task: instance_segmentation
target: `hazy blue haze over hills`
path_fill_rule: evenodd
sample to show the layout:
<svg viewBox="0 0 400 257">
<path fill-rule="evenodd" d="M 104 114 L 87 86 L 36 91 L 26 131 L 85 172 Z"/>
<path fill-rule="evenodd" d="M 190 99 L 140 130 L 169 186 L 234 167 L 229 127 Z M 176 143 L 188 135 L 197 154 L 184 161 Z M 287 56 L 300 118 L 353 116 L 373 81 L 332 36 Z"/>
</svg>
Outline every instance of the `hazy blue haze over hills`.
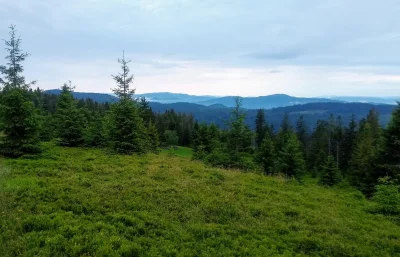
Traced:
<svg viewBox="0 0 400 257">
<path fill-rule="evenodd" d="M 390 118 L 391 113 L 396 105 L 361 103 L 348 103 L 330 99 L 322 98 L 300 98 L 283 95 L 272 95 L 263 97 L 249 98 L 244 98 L 243 101 L 247 110 L 247 115 L 246 122 L 250 127 L 254 128 L 254 123 L 257 111 L 256 109 L 263 108 L 267 109 L 266 114 L 268 122 L 276 128 L 279 127 L 285 113 L 289 114 L 290 120 L 294 126 L 296 121 L 303 114 L 307 124 L 310 128 L 314 127 L 318 119 L 323 119 L 327 120 L 331 114 L 342 116 L 344 125 L 347 125 L 352 115 L 355 114 L 358 121 L 366 116 L 370 109 L 375 108 L 380 114 L 380 121 L 383 126 L 386 126 Z M 211 99 L 205 100 L 208 105 L 202 104 L 182 101 L 171 103 L 149 102 L 154 112 L 164 112 L 172 109 L 177 112 L 190 113 L 200 122 L 211 123 L 215 123 L 221 127 L 225 127 L 225 122 L 230 116 L 231 108 L 234 104 L 234 97 L 227 97 L 217 98 L 210 96 L 203 96 Z M 99 102 L 114 102 L 118 100 L 116 97 L 108 94 L 74 92 L 74 96 L 78 99 L 90 98 Z M 150 97 L 161 99 L 176 100 L 188 99 L 197 100 L 196 96 L 192 96 L 183 94 L 161 93 L 150 94 Z M 51 90 L 46 92 L 54 94 L 58 94 L 60 90 Z M 148 97 L 149 94 L 138 95 Z M 219 99 L 224 99 L 221 101 L 216 101 Z M 258 107 L 261 105 L 265 107 Z M 274 108 L 267 108 L 271 106 Z M 353 100 L 358 98 L 352 98 Z"/>
<path fill-rule="evenodd" d="M 272 95 L 255 97 L 243 97 L 243 108 L 250 109 L 269 109 L 278 107 L 282 107 L 301 104 L 321 102 L 357 102 L 377 104 L 396 104 L 396 99 L 400 99 L 400 97 L 355 97 L 337 96 L 327 97 L 311 98 L 295 97 L 283 94 L 276 94 Z M 234 100 L 235 96 L 227 96 L 223 97 L 213 96 L 200 96 L 176 93 L 160 92 L 156 93 L 137 94 L 136 97 L 144 97 L 151 102 L 166 103 L 181 103 L 179 102 L 195 103 L 207 106 L 216 105 L 222 105 L 228 107 L 234 107 Z M 90 93 L 74 92 L 75 98 L 80 99 L 90 98 L 99 102 L 113 102 L 117 100 L 117 98 L 111 94 L 97 93 Z M 59 94 L 60 90 L 56 89 L 52 90 L 47 90 L 46 93 Z"/>
</svg>

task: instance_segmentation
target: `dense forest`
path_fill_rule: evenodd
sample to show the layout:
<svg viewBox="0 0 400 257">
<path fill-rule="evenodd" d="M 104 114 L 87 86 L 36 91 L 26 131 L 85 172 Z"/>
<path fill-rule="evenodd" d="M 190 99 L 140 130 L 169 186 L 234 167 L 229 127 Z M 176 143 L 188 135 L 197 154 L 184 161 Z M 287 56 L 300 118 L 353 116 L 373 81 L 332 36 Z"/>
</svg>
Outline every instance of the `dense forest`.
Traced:
<svg viewBox="0 0 400 257">
<path fill-rule="evenodd" d="M 368 197 L 378 201 L 380 205 L 379 212 L 388 215 L 400 215 L 399 187 L 400 181 L 400 104 L 395 107 L 388 124 L 385 128 L 380 125 L 379 112 L 373 108 L 361 120 L 355 117 L 343 119 L 340 115 L 332 114 L 310 126 L 303 115 L 299 115 L 294 123 L 287 113 L 283 115 L 279 126 L 270 122 L 264 109 L 257 110 L 251 126 L 247 125 L 248 111 L 242 108 L 242 100 L 237 98 L 228 118 L 221 124 L 199 122 L 193 115 L 176 111 L 172 109 L 161 112 L 154 112 L 146 98 L 137 99 L 131 86 L 133 79 L 129 69 L 129 62 L 124 55 L 118 61 L 122 71 L 112 76 L 115 82 L 113 91 L 118 101 L 104 102 L 97 102 L 90 98 L 76 100 L 73 95 L 75 85 L 70 81 L 62 85 L 60 94 L 47 93 L 35 87 L 35 81 L 27 82 L 23 74 L 23 62 L 29 55 L 20 49 L 21 40 L 16 34 L 15 26 L 10 26 L 10 39 L 6 41 L 7 61 L 5 65 L 0 66 L 1 79 L 0 110 L 0 153 L 6 158 L 39 158 L 43 150 L 43 142 L 54 142 L 59 146 L 70 148 L 82 147 L 107 149 L 109 154 L 140 155 L 152 152 L 156 154 L 163 148 L 173 148 L 177 146 L 185 146 L 193 149 L 193 159 L 202 161 L 209 166 L 236 170 L 260 172 L 267 176 L 276 176 L 302 183 L 305 177 L 315 178 L 319 184 L 329 188 L 340 183 L 348 183 Z"/>
</svg>

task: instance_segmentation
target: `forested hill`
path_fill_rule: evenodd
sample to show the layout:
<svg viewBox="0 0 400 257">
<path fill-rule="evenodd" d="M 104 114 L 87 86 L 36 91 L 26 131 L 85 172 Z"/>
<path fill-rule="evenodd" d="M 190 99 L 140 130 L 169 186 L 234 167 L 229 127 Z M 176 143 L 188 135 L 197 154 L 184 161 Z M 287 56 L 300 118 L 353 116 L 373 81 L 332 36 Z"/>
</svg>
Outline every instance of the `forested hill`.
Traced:
<svg viewBox="0 0 400 257">
<path fill-rule="evenodd" d="M 78 99 L 91 99 L 99 103 L 104 103 L 108 102 L 110 103 L 117 102 L 118 100 L 118 98 L 112 95 L 104 93 L 95 93 L 77 92 L 72 92 L 74 98 Z M 51 90 L 46 90 L 45 93 L 47 94 L 51 94 L 58 95 L 62 92 L 61 91 L 60 89 L 53 89 Z"/>
<path fill-rule="evenodd" d="M 395 106 L 391 105 L 375 105 L 363 103 L 313 103 L 283 107 L 266 110 L 266 114 L 268 122 L 278 129 L 285 113 L 288 113 L 290 121 L 294 125 L 298 118 L 303 115 L 307 125 L 310 127 L 314 127 L 318 119 L 324 120 L 328 120 L 330 114 L 334 114 L 336 116 L 341 116 L 344 124 L 347 124 L 353 114 L 355 115 L 357 120 L 364 118 L 372 108 L 375 108 L 380 115 L 380 119 L 381 125 L 386 126 L 390 118 L 391 112 L 394 110 Z M 164 112 L 172 109 L 177 112 L 190 113 L 200 122 L 210 123 L 214 123 L 222 127 L 226 126 L 224 121 L 229 118 L 232 109 L 221 105 L 205 106 L 197 104 L 185 103 L 164 104 L 156 103 L 150 103 L 150 105 L 155 112 Z M 257 110 L 249 109 L 247 112 L 246 123 L 253 129 L 255 125 L 254 122 L 256 118 Z"/>
<path fill-rule="evenodd" d="M 344 125 L 349 121 L 351 116 L 354 114 L 357 120 L 364 118 L 368 113 L 370 109 L 375 108 L 380 115 L 380 121 L 382 126 L 386 126 L 390 118 L 391 113 L 395 107 L 394 105 L 377 105 L 366 103 L 325 102 L 312 103 L 299 104 L 270 109 L 266 111 L 268 122 L 278 128 L 285 113 L 288 113 L 290 121 L 294 124 L 299 117 L 303 115 L 307 125 L 310 127 L 314 127 L 318 119 L 327 120 L 331 114 L 342 116 Z M 229 117 L 231 112 L 231 107 L 226 107 L 234 104 L 234 99 L 229 99 L 233 102 L 226 106 L 222 104 L 215 104 L 207 106 L 200 104 L 184 102 L 174 103 L 166 103 L 150 102 L 153 111 L 162 113 L 168 110 L 175 110 L 176 112 L 191 113 L 199 122 L 212 123 L 224 128 L 225 122 Z M 116 97 L 108 94 L 73 92 L 75 99 L 86 99 L 88 98 L 100 103 L 117 101 Z M 254 123 L 257 111 L 256 109 L 247 108 L 247 112 L 246 123 L 252 128 L 254 128 Z M 61 90 L 49 90 L 45 93 L 52 94 L 59 94 Z"/>
</svg>

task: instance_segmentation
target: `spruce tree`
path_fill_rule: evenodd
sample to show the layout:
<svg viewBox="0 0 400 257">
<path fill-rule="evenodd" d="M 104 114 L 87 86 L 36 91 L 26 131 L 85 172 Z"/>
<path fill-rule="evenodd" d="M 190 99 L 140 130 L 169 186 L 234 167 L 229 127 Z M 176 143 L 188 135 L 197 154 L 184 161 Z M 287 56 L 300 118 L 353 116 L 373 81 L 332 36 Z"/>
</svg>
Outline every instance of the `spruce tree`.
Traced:
<svg viewBox="0 0 400 257">
<path fill-rule="evenodd" d="M 117 82 L 117 87 L 111 90 L 119 97 L 119 102 L 112 105 L 109 116 L 109 136 L 111 147 L 117 152 L 123 154 L 142 153 L 148 151 L 148 135 L 142 119 L 140 116 L 139 108 L 136 102 L 132 98 L 136 90 L 130 88 L 130 85 L 133 81 L 133 76 L 129 74 L 129 70 L 128 63 L 131 61 L 126 61 L 123 54 L 123 58 L 117 60 L 121 65 L 122 72 L 112 77 Z"/>
<path fill-rule="evenodd" d="M 307 126 L 305 122 L 304 117 L 302 114 L 297 121 L 296 126 L 296 134 L 300 142 L 301 142 L 304 155 L 306 156 L 309 142 L 309 136 Z"/>
<path fill-rule="evenodd" d="M 245 123 L 246 113 L 241 109 L 242 101 L 238 96 L 235 100 L 235 106 L 232 111 L 230 120 L 228 122 L 228 146 L 234 155 L 236 155 L 240 152 L 245 152 L 251 147 L 252 143 L 252 133 L 248 126 Z"/>
<path fill-rule="evenodd" d="M 276 164 L 276 155 L 274 143 L 270 135 L 267 133 L 258 149 L 256 157 L 257 160 L 262 166 L 265 174 L 271 175 L 275 174 Z"/>
<path fill-rule="evenodd" d="M 256 144 L 256 147 L 260 147 L 263 140 L 264 140 L 266 132 L 266 131 L 265 113 L 263 109 L 259 109 L 257 113 L 255 122 L 256 128 L 256 132 L 255 130 L 256 136 L 255 140 Z"/>
<path fill-rule="evenodd" d="M 373 191 L 375 186 L 378 182 L 378 178 L 386 175 L 384 171 L 380 165 L 381 158 L 383 145 L 382 137 L 374 138 L 374 132 L 369 122 L 366 122 L 362 127 L 357 139 L 357 142 L 354 149 L 350 163 L 350 182 L 364 193 L 369 196 L 370 196 Z"/>
<path fill-rule="evenodd" d="M 300 180 L 305 171 L 305 163 L 304 158 L 301 147 L 301 144 L 296 135 L 292 132 L 288 132 L 286 141 L 283 145 L 281 149 L 279 149 L 278 156 L 278 165 L 280 172 L 288 177 L 293 177 Z"/>
<path fill-rule="evenodd" d="M 84 135 L 85 119 L 80 109 L 78 109 L 76 100 L 74 98 L 72 93 L 74 88 L 70 80 L 68 85 L 66 82 L 61 89 L 62 90 L 57 104 L 55 116 L 55 123 L 57 130 L 58 144 L 62 146 L 76 147 L 82 145 L 84 142 Z"/>
<path fill-rule="evenodd" d="M 348 126 L 344 129 L 343 139 L 342 142 L 341 146 L 342 152 L 342 157 L 340 161 L 340 166 L 343 173 L 343 176 L 347 176 L 347 172 L 349 168 L 351 156 L 355 145 L 358 131 L 358 128 L 356 120 L 354 115 L 352 115 L 351 119 Z"/>
<path fill-rule="evenodd" d="M 320 183 L 324 185 L 331 186 L 335 185 L 340 182 L 340 173 L 337 167 L 337 165 L 335 161 L 335 159 L 331 154 L 327 159 L 325 164 L 322 169 L 322 175 L 320 179 Z"/>
<path fill-rule="evenodd" d="M 91 115 L 91 120 L 89 121 L 85 131 L 85 144 L 86 146 L 97 147 L 101 147 L 105 145 L 105 139 L 103 129 L 103 122 L 101 116 L 98 112 L 94 111 Z"/>
<path fill-rule="evenodd" d="M 40 152 L 39 141 L 39 119 L 29 91 L 31 85 L 35 84 L 35 81 L 28 83 L 25 82 L 25 77 L 21 74 L 24 70 L 22 64 L 28 55 L 20 50 L 21 39 L 16 36 L 16 31 L 15 26 L 10 25 L 10 40 L 5 40 L 6 47 L 5 49 L 8 54 L 6 57 L 7 65 L 0 66 L 0 72 L 3 76 L 0 80 L 0 84 L 2 87 L 2 93 L 0 99 L 0 123 L 2 132 L 5 136 L 0 137 L 0 153 L 7 156 L 14 157 L 18 157 L 25 154 L 32 154 Z"/>
<path fill-rule="evenodd" d="M 308 168 L 312 171 L 312 175 L 315 177 L 319 175 L 328 156 L 329 156 L 328 152 L 329 146 L 329 132 L 328 125 L 326 121 L 319 120 L 311 138 L 310 149 L 308 155 Z"/>
<path fill-rule="evenodd" d="M 385 134 L 385 153 L 384 157 L 385 167 L 388 175 L 396 179 L 400 182 L 400 102 L 397 106 L 393 112 Z"/>
</svg>

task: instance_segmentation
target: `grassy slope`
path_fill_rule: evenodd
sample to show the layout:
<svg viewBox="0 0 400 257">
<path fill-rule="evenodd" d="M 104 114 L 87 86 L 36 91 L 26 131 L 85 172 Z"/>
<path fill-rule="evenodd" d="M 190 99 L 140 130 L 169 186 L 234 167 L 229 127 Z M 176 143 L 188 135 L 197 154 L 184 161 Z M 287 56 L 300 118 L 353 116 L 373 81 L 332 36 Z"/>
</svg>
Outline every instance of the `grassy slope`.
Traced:
<svg viewBox="0 0 400 257">
<path fill-rule="evenodd" d="M 368 214 L 371 203 L 365 200 L 360 193 L 351 189 L 328 189 L 309 183 L 301 185 L 295 182 L 255 174 L 209 168 L 198 162 L 193 162 L 168 152 L 138 157 L 106 155 L 103 150 L 49 148 L 40 160 L 0 160 L 0 195 L 1 205 L 0 250 L 1 256 L 227 256 L 266 256 L 270 255 L 291 256 L 395 256 L 400 254 L 400 227 L 383 216 Z M 190 151 L 179 149 L 188 155 Z"/>
</svg>

